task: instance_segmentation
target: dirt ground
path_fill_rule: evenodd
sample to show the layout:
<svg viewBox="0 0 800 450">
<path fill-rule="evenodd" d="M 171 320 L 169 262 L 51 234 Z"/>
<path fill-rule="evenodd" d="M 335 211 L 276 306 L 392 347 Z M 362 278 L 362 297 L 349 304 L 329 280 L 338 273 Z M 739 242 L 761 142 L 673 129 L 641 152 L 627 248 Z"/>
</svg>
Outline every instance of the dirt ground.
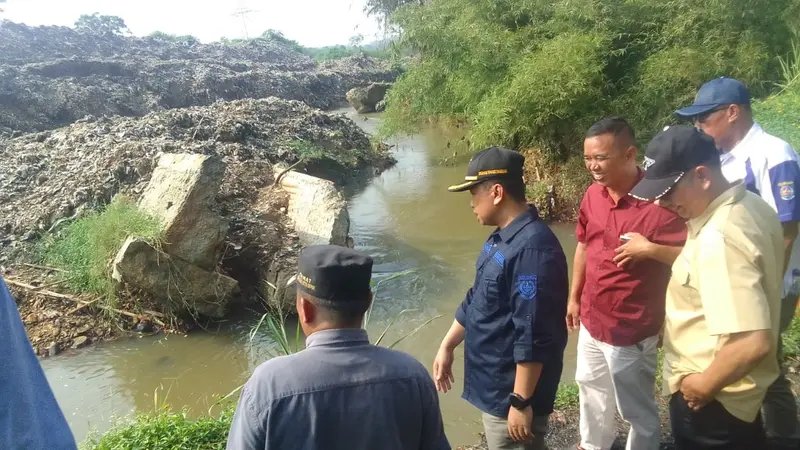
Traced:
<svg viewBox="0 0 800 450">
<path fill-rule="evenodd" d="M 37 355 L 43 359 L 65 351 L 81 348 L 94 343 L 142 333 L 164 332 L 169 333 L 178 333 L 187 331 L 187 324 L 181 321 L 143 313 L 139 314 L 133 313 L 134 317 L 111 313 L 97 307 L 93 304 L 87 305 L 81 302 L 91 302 L 96 299 L 89 296 L 79 296 L 70 294 L 65 288 L 57 271 L 22 266 L 4 269 L 3 277 L 14 297 L 31 343 Z M 143 308 L 141 303 L 134 308 L 132 300 L 134 293 L 122 292 L 116 308 L 128 312 Z M 162 322 L 165 326 L 153 322 Z"/>
<path fill-rule="evenodd" d="M 549 450 L 573 450 L 580 439 L 579 428 L 579 413 L 577 409 L 563 411 L 555 411 L 550 418 L 550 430 L 546 439 Z M 671 435 L 667 402 L 666 397 L 660 396 L 658 397 L 661 420 L 661 450 L 674 450 L 674 443 Z M 796 401 L 798 402 L 798 409 L 800 412 L 800 373 L 800 362 L 795 360 L 790 367 L 788 377 L 792 383 Z M 628 425 L 617 415 L 617 437 L 611 450 L 624 450 L 628 432 Z M 457 450 L 488 450 L 484 437 L 481 432 L 478 438 L 480 442 L 473 446 L 458 447 Z M 800 419 L 800 413 L 797 418 Z"/>
</svg>

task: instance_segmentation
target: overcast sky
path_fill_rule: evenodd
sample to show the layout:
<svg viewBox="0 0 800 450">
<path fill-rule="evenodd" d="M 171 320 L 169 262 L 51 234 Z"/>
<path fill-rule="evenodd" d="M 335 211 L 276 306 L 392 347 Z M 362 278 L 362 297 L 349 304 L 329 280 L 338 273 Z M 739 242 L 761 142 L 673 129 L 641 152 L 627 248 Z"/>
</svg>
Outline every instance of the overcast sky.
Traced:
<svg viewBox="0 0 800 450">
<path fill-rule="evenodd" d="M 351 36 L 361 33 L 365 36 L 364 43 L 380 38 L 378 24 L 374 19 L 366 17 L 363 12 L 364 0 L 215 0 L 95 0 L 6 0 L 2 7 L 5 11 L 0 14 L 2 18 L 31 25 L 62 25 L 71 26 L 81 14 L 91 14 L 95 12 L 122 17 L 133 34 L 141 36 L 158 30 L 172 34 L 191 34 L 205 42 L 217 40 L 223 36 L 231 38 L 245 36 L 245 27 L 251 37 L 271 28 L 282 31 L 285 36 L 307 46 L 321 46 L 347 43 Z M 244 21 L 236 12 L 251 9 Z"/>
</svg>

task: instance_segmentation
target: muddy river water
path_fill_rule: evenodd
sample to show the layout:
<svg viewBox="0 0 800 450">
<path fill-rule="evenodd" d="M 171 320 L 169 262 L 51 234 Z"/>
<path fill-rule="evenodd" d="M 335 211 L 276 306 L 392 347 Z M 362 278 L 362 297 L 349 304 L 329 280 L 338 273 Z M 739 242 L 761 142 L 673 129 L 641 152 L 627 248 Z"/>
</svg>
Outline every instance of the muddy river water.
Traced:
<svg viewBox="0 0 800 450">
<path fill-rule="evenodd" d="M 463 178 L 467 159 L 442 165 L 443 158 L 452 158 L 460 144 L 458 130 L 445 131 L 430 129 L 420 134 L 391 141 L 398 164 L 372 181 L 349 200 L 351 234 L 358 248 L 374 256 L 376 281 L 410 269 L 414 271 L 381 284 L 368 330 L 374 340 L 400 311 L 410 309 L 389 330 L 383 344 L 390 344 L 435 315 L 443 315 L 394 347 L 409 353 L 430 367 L 441 339 L 452 322 L 454 310 L 473 281 L 474 261 L 491 229 L 478 224 L 470 210 L 468 193 L 450 194 L 445 188 Z M 160 336 L 123 339 L 41 361 L 77 440 L 82 441 L 91 433 L 104 431 L 116 420 L 137 412 L 151 411 L 165 403 L 178 410 L 184 409 L 191 415 L 206 414 L 219 396 L 225 395 L 243 383 L 258 364 L 272 355 L 276 345 L 266 336 L 258 334 L 251 340 L 250 330 L 258 320 L 254 318 L 232 321 L 230 325 L 185 336 Z M 456 379 L 454 391 L 439 395 L 447 433 L 453 445 L 473 444 L 481 428 L 479 412 L 461 398 L 464 353 L 459 349 L 454 367 Z M 575 247 L 574 226 L 570 224 L 552 224 L 570 261 Z M 574 376 L 575 336 L 571 336 L 565 359 L 564 381 Z M 373 133 L 380 122 L 378 117 L 363 118 L 348 110 L 340 110 L 350 116 L 369 133 Z"/>
</svg>

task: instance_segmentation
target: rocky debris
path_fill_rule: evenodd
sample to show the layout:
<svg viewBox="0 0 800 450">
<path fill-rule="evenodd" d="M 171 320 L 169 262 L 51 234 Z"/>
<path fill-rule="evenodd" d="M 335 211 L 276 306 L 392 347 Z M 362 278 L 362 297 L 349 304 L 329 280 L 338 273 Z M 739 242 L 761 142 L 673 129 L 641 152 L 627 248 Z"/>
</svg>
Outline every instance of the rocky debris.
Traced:
<svg viewBox="0 0 800 450">
<path fill-rule="evenodd" d="M 0 136 L 51 129 L 69 124 L 88 116 L 141 116 L 153 111 L 211 104 L 223 100 L 275 97 L 302 101 L 313 107 L 327 109 L 341 104 L 347 91 L 357 85 L 378 81 L 393 81 L 399 73 L 390 63 L 361 55 L 335 62 L 317 65 L 313 60 L 280 42 L 262 39 L 256 39 L 234 44 L 187 44 L 152 38 L 123 37 L 112 34 L 94 35 L 63 27 L 31 27 L 2 21 L 0 30 Z"/>
<path fill-rule="evenodd" d="M 390 83 L 372 83 L 367 86 L 356 87 L 350 90 L 346 94 L 347 100 L 356 111 L 361 114 L 374 112 L 385 109 L 385 105 L 384 98 L 391 85 Z"/>
<path fill-rule="evenodd" d="M 114 279 L 161 300 L 161 309 L 175 315 L 200 315 L 218 318 L 224 317 L 232 294 L 238 289 L 238 283 L 231 278 L 216 272 L 221 248 L 228 230 L 228 225 L 213 209 L 216 196 L 225 175 L 225 165 L 219 157 L 194 154 L 162 154 L 158 159 L 158 164 L 139 202 L 139 209 L 161 220 L 163 227 L 163 236 L 158 249 L 135 237 L 130 237 L 119 251 L 112 265 Z"/>
<path fill-rule="evenodd" d="M 163 301 L 161 309 L 178 314 L 185 312 L 216 318 L 225 317 L 230 297 L 238 288 L 238 281 L 219 273 L 202 269 L 176 256 L 170 255 L 153 247 L 145 241 L 131 236 L 123 245 L 112 265 L 113 279 L 135 287 Z"/>
<path fill-rule="evenodd" d="M 293 228 L 298 234 L 300 242 L 303 246 L 329 244 L 346 246 L 350 224 L 346 200 L 343 194 L 331 181 L 315 177 L 294 171 L 290 171 L 281 178 L 280 185 L 289 195 L 287 214 L 293 224 Z"/>
<path fill-rule="evenodd" d="M 214 185 L 200 191 L 175 191 L 187 198 L 200 199 L 197 210 L 212 211 L 230 225 L 221 250 L 221 261 L 216 270 L 236 278 L 242 292 L 233 299 L 248 303 L 257 299 L 268 300 L 277 291 L 263 282 L 273 274 L 285 274 L 296 269 L 296 254 L 302 245 L 288 215 L 289 195 L 274 185 L 274 165 L 302 163 L 295 169 L 328 177 L 339 183 L 364 174 L 378 173 L 393 163 L 385 145 L 372 146 L 368 136 L 343 114 L 327 114 L 296 101 L 270 98 L 217 103 L 207 106 L 156 112 L 141 118 L 90 118 L 60 129 L 26 135 L 0 143 L 0 254 L 13 261 L 24 261 L 35 247 L 37 238 L 59 231 L 65 223 L 104 206 L 119 193 L 168 209 L 176 208 L 180 201 L 161 203 L 161 194 L 147 190 L 151 180 L 177 176 L 182 180 L 208 180 L 203 176 L 175 169 L 159 168 L 159 162 L 183 160 L 175 154 L 201 155 L 203 161 L 218 161 L 225 169 L 222 182 L 200 181 Z M 185 237 L 184 247 L 192 247 L 189 233 L 182 230 L 169 240 L 174 244 Z M 199 171 L 217 172 L 216 163 L 204 162 L 192 166 Z M 211 193 L 219 184 L 219 191 L 209 207 Z M 192 221 L 177 220 L 177 229 Z M 202 275 L 207 276 L 213 268 L 206 266 Z M 52 341 L 65 342 L 61 339 L 47 339 L 43 348 Z M 199 254 L 210 256 L 209 246 Z M 206 313 L 219 315 L 213 306 Z M 145 286 L 157 286 L 152 279 Z"/>
<path fill-rule="evenodd" d="M 74 339 L 72 346 L 73 349 L 79 349 L 85 347 L 88 343 L 89 339 L 85 336 L 79 336 Z"/>
<path fill-rule="evenodd" d="M 179 257 L 203 269 L 212 270 L 217 266 L 223 242 L 228 230 L 228 225 L 213 209 L 216 196 L 225 175 L 225 165 L 219 157 L 194 154 L 163 154 L 158 159 L 158 164 L 139 202 L 139 209 L 161 220 L 164 228 L 163 243 L 163 250 L 171 255 Z"/>
<path fill-rule="evenodd" d="M 74 302 L 55 299 L 38 294 L 34 291 L 19 288 L 9 285 L 14 297 L 34 351 L 41 357 L 54 356 L 63 352 L 70 348 L 74 340 L 79 336 L 87 337 L 91 343 L 104 340 L 117 333 L 119 324 L 116 320 L 110 320 L 107 316 L 92 313 L 90 308 L 83 308 L 75 313 L 76 306 Z M 15 274 L 28 279 L 35 278 L 34 273 Z M 51 277 L 48 282 L 53 282 Z"/>
<path fill-rule="evenodd" d="M 250 207 L 258 198 L 258 191 L 273 182 L 272 166 L 277 163 L 296 163 L 302 158 L 309 160 L 304 166 L 312 174 L 325 171 L 325 175 L 341 181 L 371 167 L 385 168 L 393 162 L 385 147 L 373 149 L 368 136 L 344 115 L 327 114 L 296 101 L 269 98 L 216 103 L 210 106 L 170 110 L 150 114 L 142 118 L 101 118 L 83 121 L 61 129 L 26 135 L 0 143 L 0 246 L 12 249 L 29 245 L 23 239 L 31 239 L 59 226 L 62 219 L 74 217 L 87 209 L 98 209 L 119 192 L 138 198 L 151 178 L 156 154 L 191 153 L 217 156 L 225 163 L 227 170 L 215 204 L 216 209 L 230 223 L 229 242 L 233 249 L 247 246 L 245 229 L 255 229 L 268 235 L 273 225 L 265 225 L 263 214 L 254 214 Z M 286 234 L 276 228 L 277 235 Z"/>
<path fill-rule="evenodd" d="M 346 200 L 343 194 L 331 181 L 293 171 L 286 172 L 281 166 L 275 166 L 276 177 L 283 173 L 279 183 L 280 188 L 286 196 L 285 202 L 288 206 L 279 209 L 280 214 L 285 214 L 290 226 L 298 235 L 297 249 L 303 246 L 322 244 L 346 245 L 353 240 L 349 238 L 349 229 L 350 223 Z M 269 304 L 284 311 L 293 311 L 295 302 L 295 291 L 293 287 L 287 287 L 287 283 L 292 276 L 296 274 L 297 262 L 297 254 L 293 253 L 274 258 L 266 267 L 266 272 L 263 276 L 269 287 L 267 299 Z M 276 196 L 275 189 L 258 194 L 262 200 L 256 203 L 261 210 L 275 209 L 264 205 Z"/>
</svg>

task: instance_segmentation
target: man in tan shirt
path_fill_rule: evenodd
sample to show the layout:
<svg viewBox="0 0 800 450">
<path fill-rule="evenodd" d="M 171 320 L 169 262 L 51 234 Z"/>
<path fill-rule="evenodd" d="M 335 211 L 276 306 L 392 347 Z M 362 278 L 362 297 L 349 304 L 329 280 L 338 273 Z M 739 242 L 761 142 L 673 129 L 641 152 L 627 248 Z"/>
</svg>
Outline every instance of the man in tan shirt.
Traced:
<svg viewBox="0 0 800 450">
<path fill-rule="evenodd" d="M 656 201 L 687 219 L 688 237 L 685 246 L 672 268 L 672 276 L 667 290 L 664 350 L 664 379 L 669 395 L 671 424 L 677 450 L 700 449 L 753 450 L 767 448 L 759 411 L 767 389 L 780 373 L 775 354 L 779 325 L 783 256 L 783 234 L 777 215 L 760 197 L 748 191 L 741 182 L 730 184 L 721 172 L 719 155 L 712 138 L 693 127 L 680 126 L 667 129 L 652 140 L 645 155 L 646 176 L 630 193 L 643 200 Z"/>
</svg>

